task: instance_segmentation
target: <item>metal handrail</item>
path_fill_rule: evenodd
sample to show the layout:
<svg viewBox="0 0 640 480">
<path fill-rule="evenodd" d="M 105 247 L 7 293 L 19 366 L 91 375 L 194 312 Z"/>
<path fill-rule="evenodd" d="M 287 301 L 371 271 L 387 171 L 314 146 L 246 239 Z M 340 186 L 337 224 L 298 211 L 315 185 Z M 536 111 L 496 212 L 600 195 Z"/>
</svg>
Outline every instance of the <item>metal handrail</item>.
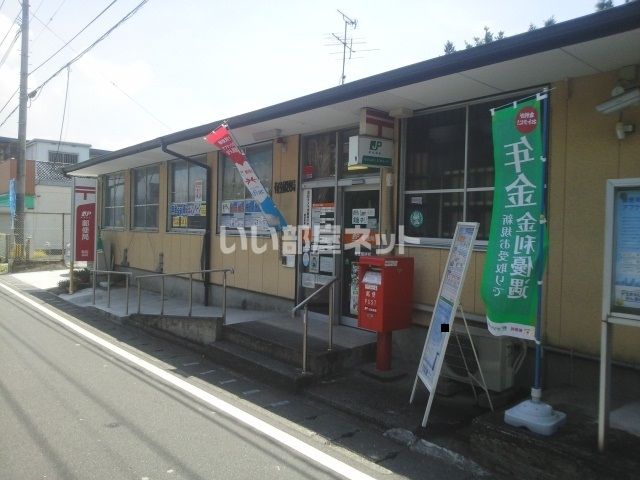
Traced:
<svg viewBox="0 0 640 480">
<path fill-rule="evenodd" d="M 315 291 L 308 297 L 295 306 L 291 311 L 292 315 L 298 310 L 304 306 L 306 306 L 309 301 L 316 296 L 325 289 L 330 286 L 338 280 L 338 277 L 334 276 L 335 277 L 331 277 L 331 280 L 323 285 L 317 290 Z"/>
<path fill-rule="evenodd" d="M 111 284 L 110 279 L 111 275 L 121 275 L 125 276 L 125 292 L 126 299 L 125 304 L 125 315 L 128 315 L 129 309 L 129 279 L 133 274 L 130 272 L 115 271 L 107 270 L 97 270 L 92 270 L 93 276 L 92 282 L 93 292 L 93 305 L 95 305 L 96 295 L 96 280 L 97 274 L 107 275 L 107 294 L 108 292 L 107 308 L 110 308 L 110 302 Z"/>
<path fill-rule="evenodd" d="M 334 316 L 334 290 L 338 277 L 334 276 L 330 280 L 293 308 L 291 311 L 292 317 L 300 309 L 304 307 L 303 318 L 303 333 L 302 372 L 303 374 L 307 373 L 307 355 L 308 333 L 308 303 L 321 292 L 328 288 L 330 289 L 329 298 L 329 315 L 328 346 L 327 350 L 332 351 L 332 331 Z"/>
<path fill-rule="evenodd" d="M 137 287 L 137 299 L 138 303 L 137 308 L 137 313 L 140 314 L 141 308 L 141 279 L 156 278 L 161 278 L 161 289 L 160 293 L 161 297 L 161 308 L 160 315 L 164 315 L 164 279 L 169 276 L 178 276 L 189 275 L 189 307 L 188 316 L 192 317 L 192 308 L 193 300 L 192 296 L 193 290 L 193 274 L 218 273 L 223 273 L 223 279 L 222 315 L 223 324 L 226 324 L 226 301 L 227 273 L 235 274 L 235 273 L 233 268 L 225 268 L 223 269 L 213 269 L 171 273 L 162 273 L 142 275 L 136 277 Z"/>
</svg>

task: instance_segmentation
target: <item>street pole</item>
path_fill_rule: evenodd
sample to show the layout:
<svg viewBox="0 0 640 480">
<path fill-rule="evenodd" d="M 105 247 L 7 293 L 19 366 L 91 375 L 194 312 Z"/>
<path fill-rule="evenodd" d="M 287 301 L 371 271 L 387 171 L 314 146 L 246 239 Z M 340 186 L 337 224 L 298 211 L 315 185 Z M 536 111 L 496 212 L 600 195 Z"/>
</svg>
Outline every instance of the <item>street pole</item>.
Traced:
<svg viewBox="0 0 640 480">
<path fill-rule="evenodd" d="M 76 178 L 78 177 L 73 176 L 71 194 L 71 201 L 70 232 L 70 251 L 69 274 L 69 281 L 68 294 L 74 294 L 76 289 L 74 271 L 75 249 L 75 237 L 76 221 L 75 216 L 76 212 L 75 205 L 75 200 Z M 65 249 L 64 238 L 63 239 L 63 253 Z"/>
<path fill-rule="evenodd" d="M 24 251 L 25 241 L 24 223 L 25 219 L 25 198 L 26 144 L 28 85 L 29 11 L 29 4 L 28 0 L 22 0 L 21 45 L 20 85 L 19 92 L 18 149 L 17 177 L 16 186 L 16 215 L 14 227 L 14 237 L 16 249 L 16 259 L 23 260 L 26 256 Z"/>
</svg>

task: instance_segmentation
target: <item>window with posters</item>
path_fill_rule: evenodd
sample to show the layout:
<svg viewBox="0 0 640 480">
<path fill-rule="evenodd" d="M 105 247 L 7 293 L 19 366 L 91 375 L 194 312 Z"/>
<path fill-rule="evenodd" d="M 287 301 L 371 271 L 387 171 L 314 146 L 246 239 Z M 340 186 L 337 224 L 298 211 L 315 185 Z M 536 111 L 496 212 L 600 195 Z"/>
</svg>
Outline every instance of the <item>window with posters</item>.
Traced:
<svg viewBox="0 0 640 480">
<path fill-rule="evenodd" d="M 251 194 L 246 187 L 234 163 L 221 155 L 220 160 L 220 180 L 221 178 L 219 205 L 218 228 L 225 227 L 227 233 L 238 232 L 238 228 L 245 228 L 247 233 L 251 233 L 251 228 L 254 227 L 258 234 L 269 234 L 268 223 L 261 210 L 258 202 L 252 198 Z M 256 175 L 268 193 L 272 194 L 273 178 L 273 147 L 271 142 L 246 148 L 245 153 L 248 161 Z"/>
<path fill-rule="evenodd" d="M 159 165 L 136 169 L 132 171 L 132 193 L 133 215 L 132 227 L 135 229 L 158 229 L 159 189 Z"/>
<path fill-rule="evenodd" d="M 206 202 L 207 194 L 207 186 L 206 182 L 207 176 L 205 166 L 201 167 L 193 163 L 182 160 L 177 160 L 169 163 L 168 223 L 166 228 L 171 231 L 191 231 L 204 232 L 206 225 L 207 206 Z M 200 163 L 206 163 L 206 156 L 193 159 Z"/>
<path fill-rule="evenodd" d="M 507 104 L 524 95 L 520 93 L 515 96 L 503 96 L 430 111 L 407 120 L 404 159 L 404 223 L 406 235 L 415 239 L 415 243 L 426 245 L 451 242 L 458 221 L 479 222 L 480 226 L 477 237 L 480 243 L 488 241 L 493 203 L 494 177 L 493 150 L 491 127 L 491 109 Z"/>
</svg>

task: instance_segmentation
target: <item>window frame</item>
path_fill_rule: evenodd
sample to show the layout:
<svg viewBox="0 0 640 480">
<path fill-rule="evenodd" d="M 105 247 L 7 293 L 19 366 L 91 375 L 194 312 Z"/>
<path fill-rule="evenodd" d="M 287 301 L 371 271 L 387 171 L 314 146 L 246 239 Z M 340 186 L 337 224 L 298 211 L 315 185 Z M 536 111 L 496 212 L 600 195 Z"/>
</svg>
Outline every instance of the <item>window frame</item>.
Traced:
<svg viewBox="0 0 640 480">
<path fill-rule="evenodd" d="M 462 221 L 467 221 L 468 207 L 468 194 L 476 192 L 491 192 L 495 190 L 494 186 L 488 187 L 468 187 L 469 163 L 470 122 L 469 111 L 471 106 L 515 97 L 524 98 L 539 91 L 543 86 L 526 89 L 508 92 L 497 95 L 485 96 L 462 102 L 453 103 L 415 112 L 413 118 L 463 108 L 465 109 L 465 133 L 463 186 L 459 188 L 443 189 L 406 189 L 407 159 L 407 140 L 408 122 L 412 119 L 403 119 L 401 123 L 401 157 L 398 218 L 398 227 L 404 224 L 406 209 L 405 205 L 407 196 L 412 195 L 437 195 L 461 193 L 463 197 L 462 202 Z M 453 238 L 437 237 L 419 237 L 409 236 L 404 234 L 404 243 L 406 247 L 450 248 Z M 488 239 L 475 241 L 474 250 L 483 251 L 487 249 Z"/>
<path fill-rule="evenodd" d="M 226 199 L 223 197 L 224 191 L 225 168 L 232 168 L 235 174 L 239 175 L 236 168 L 224 155 L 220 150 L 219 154 L 218 169 L 217 209 L 216 232 L 217 236 L 221 234 L 222 206 L 225 201 L 239 201 L 254 200 L 246 187 L 243 183 L 243 198 L 238 198 Z M 240 147 L 244 152 L 251 165 L 251 160 L 249 156 L 250 150 L 265 149 L 269 148 L 271 156 L 271 180 L 269 184 L 265 184 L 263 178 L 258 178 L 270 197 L 273 195 L 274 177 L 274 148 L 275 142 L 271 140 Z M 232 236 L 240 236 L 239 227 L 231 227 L 225 226 L 225 235 Z M 255 236 L 260 237 L 270 237 L 271 233 L 270 229 L 258 229 Z M 245 227 L 244 233 L 246 237 L 253 235 L 250 227 Z M 245 211 L 242 215 L 246 215 Z"/>
<path fill-rule="evenodd" d="M 126 178 L 125 171 L 119 171 L 103 175 L 103 186 L 101 216 L 100 222 L 102 230 L 125 230 L 127 226 L 127 219 L 125 214 L 126 202 L 125 198 L 126 196 Z M 118 177 L 121 177 L 122 197 L 122 205 L 110 205 L 108 199 L 111 186 L 108 185 L 110 179 L 114 179 Z M 114 210 L 121 209 L 122 213 L 122 225 L 108 225 L 105 223 L 107 218 L 106 211 L 110 209 Z M 117 188 L 118 184 L 113 186 Z"/>
<path fill-rule="evenodd" d="M 317 184 L 319 185 L 328 182 L 336 182 L 342 186 L 344 182 L 354 178 L 379 178 L 381 169 L 376 167 L 362 167 L 349 171 L 347 166 L 348 160 L 349 137 L 359 135 L 359 127 L 356 123 L 355 125 L 345 126 L 337 129 L 335 128 L 313 132 L 301 135 L 300 144 L 299 175 L 301 185 L 309 187 Z M 319 137 L 323 135 L 333 136 L 334 150 L 332 157 L 333 167 L 334 172 L 328 176 L 320 176 L 316 175 L 309 179 L 305 179 L 304 169 L 307 164 L 307 142 L 315 137 Z"/>
<path fill-rule="evenodd" d="M 160 164 L 153 164 L 137 168 L 131 170 L 131 187 L 130 216 L 130 229 L 138 231 L 159 231 L 160 207 Z M 156 206 L 156 213 L 155 226 L 140 226 L 136 224 L 136 207 L 145 207 L 145 221 L 147 217 L 147 208 Z M 155 170 L 158 177 L 158 182 L 157 203 L 149 203 L 149 170 Z M 138 174 L 144 171 L 145 183 L 145 201 L 148 203 L 136 204 L 136 196 L 138 185 Z"/>
<path fill-rule="evenodd" d="M 211 187 L 207 183 L 207 154 L 195 156 L 191 158 L 191 162 L 179 158 L 173 159 L 167 162 L 167 193 L 166 204 L 167 208 L 166 215 L 166 232 L 171 233 L 204 235 L 206 232 L 206 227 L 200 228 L 176 227 L 172 226 L 171 203 L 196 203 L 195 196 L 193 201 L 189 200 L 189 188 L 191 177 L 191 168 L 202 168 L 204 172 L 202 199 L 200 203 L 205 205 L 206 212 L 205 219 L 206 226 L 206 216 L 211 214 L 210 207 L 207 203 L 207 189 Z M 180 164 L 186 165 L 187 175 L 187 179 L 186 202 L 172 202 L 173 195 L 175 194 L 173 183 L 175 166 Z M 193 164 L 198 163 L 200 167 Z"/>
<path fill-rule="evenodd" d="M 79 163 L 79 154 L 76 152 L 71 152 L 52 150 L 48 150 L 48 162 L 53 163 L 68 165 L 74 165 Z M 70 162 L 64 161 L 60 161 L 59 158 L 66 159 L 68 157 L 75 158 L 75 160 Z M 59 156 L 58 160 L 54 159 Z"/>
</svg>

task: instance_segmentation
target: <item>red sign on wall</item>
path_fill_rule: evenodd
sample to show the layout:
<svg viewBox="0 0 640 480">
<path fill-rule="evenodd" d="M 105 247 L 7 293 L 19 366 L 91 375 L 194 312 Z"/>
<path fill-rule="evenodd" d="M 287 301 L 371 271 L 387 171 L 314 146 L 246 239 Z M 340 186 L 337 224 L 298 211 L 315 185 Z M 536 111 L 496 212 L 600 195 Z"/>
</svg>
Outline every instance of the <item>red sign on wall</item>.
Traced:
<svg viewBox="0 0 640 480">
<path fill-rule="evenodd" d="M 91 262 L 94 261 L 96 221 L 96 190 L 95 186 L 83 185 L 78 184 L 81 179 L 77 179 L 74 188 L 75 222 L 75 249 L 74 260 Z"/>
</svg>

